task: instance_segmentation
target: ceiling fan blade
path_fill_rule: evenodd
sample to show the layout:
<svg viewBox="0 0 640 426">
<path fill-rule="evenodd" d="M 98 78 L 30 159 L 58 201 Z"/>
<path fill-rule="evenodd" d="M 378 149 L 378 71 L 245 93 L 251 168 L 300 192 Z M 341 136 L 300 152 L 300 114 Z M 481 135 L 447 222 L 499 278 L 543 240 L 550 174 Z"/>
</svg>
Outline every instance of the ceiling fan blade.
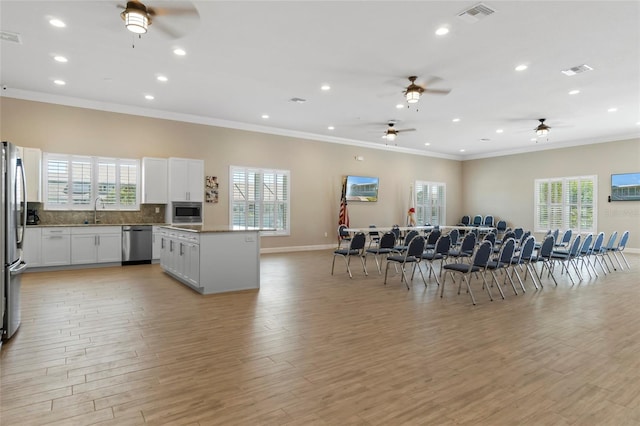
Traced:
<svg viewBox="0 0 640 426">
<path fill-rule="evenodd" d="M 199 14 L 196 8 L 192 6 L 192 7 L 171 8 L 167 7 L 159 7 L 148 8 L 149 13 L 154 16 L 195 16 L 199 17 Z"/>
<path fill-rule="evenodd" d="M 450 93 L 451 91 L 451 89 L 435 89 L 425 88 L 424 90 L 424 94 L 425 93 L 440 95 L 446 95 Z"/>
<path fill-rule="evenodd" d="M 179 30 L 173 27 L 168 25 L 161 19 L 159 20 L 153 20 L 152 25 L 155 29 L 159 30 L 167 36 L 171 38 L 176 39 L 180 38 L 186 35 L 188 31 Z"/>
<path fill-rule="evenodd" d="M 414 128 L 409 128 L 407 129 L 396 129 L 396 132 L 407 132 L 416 131 L 416 129 Z"/>
</svg>

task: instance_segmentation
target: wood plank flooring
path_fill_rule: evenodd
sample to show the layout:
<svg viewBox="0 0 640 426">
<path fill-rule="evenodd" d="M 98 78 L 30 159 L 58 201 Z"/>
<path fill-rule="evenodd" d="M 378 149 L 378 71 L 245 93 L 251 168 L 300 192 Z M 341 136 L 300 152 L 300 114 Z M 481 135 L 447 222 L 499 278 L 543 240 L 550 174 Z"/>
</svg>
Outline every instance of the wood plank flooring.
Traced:
<svg viewBox="0 0 640 426">
<path fill-rule="evenodd" d="M 150 265 L 25 274 L 22 289 L 22 325 L 15 337 L 1 347 L 0 423 L 4 425 L 364 425 L 640 425 L 640 255 L 626 254 L 633 268 L 586 280 L 572 286 L 566 275 L 558 275 L 558 288 L 547 278 L 544 289 L 536 291 L 528 280 L 527 293 L 516 296 L 505 286 L 506 300 L 489 301 L 476 279 L 473 283 L 478 305 L 473 307 L 466 292 L 458 295 L 449 278 L 442 300 L 433 277 L 426 289 L 417 276 L 409 292 L 394 273 L 385 287 L 372 261 L 366 278 L 353 262 L 354 279 L 350 279 L 338 258 L 334 277 L 330 275 L 332 251 L 267 254 L 261 257 L 262 286 L 260 291 L 202 297 L 164 274 L 158 265 Z"/>
</svg>

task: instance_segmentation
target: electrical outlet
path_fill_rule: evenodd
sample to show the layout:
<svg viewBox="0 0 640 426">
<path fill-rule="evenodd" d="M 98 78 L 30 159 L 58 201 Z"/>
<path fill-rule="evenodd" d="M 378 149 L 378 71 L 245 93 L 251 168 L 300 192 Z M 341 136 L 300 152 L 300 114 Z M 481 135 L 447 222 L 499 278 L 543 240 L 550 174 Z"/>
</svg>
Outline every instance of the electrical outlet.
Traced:
<svg viewBox="0 0 640 426">
<path fill-rule="evenodd" d="M 160 213 L 160 207 L 155 207 L 155 213 L 157 213 L 155 214 Z"/>
<path fill-rule="evenodd" d="M 324 237 L 328 237 L 328 233 L 326 231 L 324 234 Z"/>
</svg>

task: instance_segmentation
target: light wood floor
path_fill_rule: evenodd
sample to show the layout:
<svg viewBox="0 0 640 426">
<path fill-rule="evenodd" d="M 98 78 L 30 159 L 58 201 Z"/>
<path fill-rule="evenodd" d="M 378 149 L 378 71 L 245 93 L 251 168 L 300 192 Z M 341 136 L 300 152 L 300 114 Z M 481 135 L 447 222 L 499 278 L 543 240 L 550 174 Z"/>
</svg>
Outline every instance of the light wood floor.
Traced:
<svg viewBox="0 0 640 426">
<path fill-rule="evenodd" d="M 262 289 L 256 292 L 202 297 L 163 274 L 158 264 L 74 271 L 31 273 L 24 276 L 22 296 L 22 326 L 15 337 L 3 345 L 1 353 L 1 425 L 136 425 L 140 424 L 229 425 L 457 425 L 640 425 L 640 255 L 626 254 L 633 267 L 572 286 L 565 276 L 559 277 L 558 288 L 545 279 L 545 289 L 515 296 L 505 287 L 507 299 L 490 302 L 474 280 L 478 305 L 473 307 L 466 292 L 460 295 L 449 285 L 442 300 L 433 283 L 426 289 L 418 278 L 408 292 L 395 274 L 385 288 L 371 263 L 368 278 L 354 266 L 354 280 L 349 279 L 342 264 L 336 262 L 336 275 L 330 276 L 332 252 L 326 251 L 262 255 Z"/>
</svg>

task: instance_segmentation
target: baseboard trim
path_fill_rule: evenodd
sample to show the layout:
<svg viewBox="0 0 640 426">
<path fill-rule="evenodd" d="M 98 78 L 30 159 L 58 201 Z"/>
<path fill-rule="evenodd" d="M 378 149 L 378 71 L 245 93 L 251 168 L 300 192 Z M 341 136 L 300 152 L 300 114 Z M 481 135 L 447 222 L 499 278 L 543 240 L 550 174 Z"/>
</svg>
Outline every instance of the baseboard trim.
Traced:
<svg viewBox="0 0 640 426">
<path fill-rule="evenodd" d="M 261 254 L 278 253 L 294 252 L 303 251 L 312 251 L 321 250 L 336 249 L 338 244 L 334 243 L 334 244 L 315 245 L 307 246 L 297 246 L 281 247 L 265 248 L 261 248 L 260 252 Z"/>
</svg>

